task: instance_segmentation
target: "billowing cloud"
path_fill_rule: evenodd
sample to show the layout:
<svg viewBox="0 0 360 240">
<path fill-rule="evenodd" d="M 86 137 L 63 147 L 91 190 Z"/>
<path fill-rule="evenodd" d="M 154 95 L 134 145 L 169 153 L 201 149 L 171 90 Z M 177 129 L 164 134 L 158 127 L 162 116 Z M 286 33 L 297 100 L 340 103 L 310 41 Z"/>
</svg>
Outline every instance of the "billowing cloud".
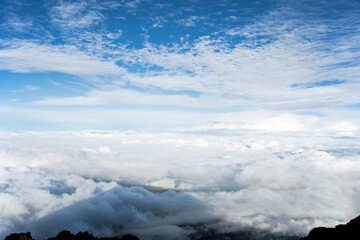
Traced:
<svg viewBox="0 0 360 240">
<path fill-rule="evenodd" d="M 1 203 L 2 207 L 0 228 L 3 235 L 11 231 L 29 229 L 44 237 L 52 234 L 65 227 L 75 231 L 91 229 L 97 235 L 113 235 L 129 232 L 142 236 L 167 235 L 170 228 L 174 238 L 192 233 L 197 229 L 182 227 L 222 220 L 236 232 L 249 226 L 278 233 L 299 235 L 304 234 L 312 227 L 322 225 L 331 226 L 355 216 L 360 209 L 355 204 L 359 197 L 359 178 L 357 173 L 360 169 L 356 146 L 351 138 L 336 138 L 321 136 L 308 137 L 297 135 L 247 134 L 246 138 L 241 135 L 203 135 L 184 133 L 147 133 L 103 131 L 48 133 L 3 133 L 1 137 L 2 145 L 0 151 L 1 161 Z M 122 187 L 117 184 L 140 187 Z M 151 193 L 143 188 L 155 191 Z"/>
</svg>

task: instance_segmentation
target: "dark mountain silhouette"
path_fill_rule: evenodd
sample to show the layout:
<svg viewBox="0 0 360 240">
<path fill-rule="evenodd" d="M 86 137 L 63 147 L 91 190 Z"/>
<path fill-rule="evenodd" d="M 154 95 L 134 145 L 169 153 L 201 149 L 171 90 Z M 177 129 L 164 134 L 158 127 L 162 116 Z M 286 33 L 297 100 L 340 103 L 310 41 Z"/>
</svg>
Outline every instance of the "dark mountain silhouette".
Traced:
<svg viewBox="0 0 360 240">
<path fill-rule="evenodd" d="M 188 236 L 188 239 L 197 240 L 251 240 L 298 240 L 298 238 L 293 236 L 292 237 L 286 236 L 275 235 L 267 233 L 262 233 L 254 231 L 239 231 L 231 233 L 219 233 L 214 230 L 209 230 L 205 232 L 199 232 L 196 234 L 192 234 Z M 87 232 L 80 232 L 75 235 L 69 231 L 63 230 L 55 237 L 47 239 L 50 240 L 139 240 L 139 238 L 133 235 L 127 234 L 120 238 L 116 237 L 105 237 L 99 238 L 95 237 Z M 14 233 L 6 237 L 5 240 L 34 240 L 29 232 L 27 233 L 20 233 L 18 234 Z"/>
<path fill-rule="evenodd" d="M 301 240 L 359 240 L 360 238 L 360 216 L 359 216 L 354 219 L 352 219 L 349 223 L 345 224 L 338 225 L 334 228 L 330 228 L 320 227 L 315 228 L 310 231 L 308 236 L 300 239 Z"/>
<path fill-rule="evenodd" d="M 26 232 L 28 233 L 13 233 L 5 238 L 5 240 L 33 240 L 33 239 L 30 232 Z"/>
<path fill-rule="evenodd" d="M 69 231 L 63 230 L 57 236 L 53 238 L 49 238 L 48 240 L 139 240 L 139 238 L 135 236 L 130 234 L 126 234 L 122 237 L 121 238 L 115 237 L 108 237 L 98 238 L 87 232 L 80 232 L 75 235 L 73 234 Z M 14 233 L 6 237 L 5 240 L 34 240 L 29 232 L 26 233 Z"/>
<path fill-rule="evenodd" d="M 302 240 L 360 240 L 360 215 L 346 224 L 337 225 L 335 228 L 331 228 L 319 227 L 315 228 L 310 231 L 308 236 L 299 239 Z M 190 239 L 199 240 L 216 240 L 220 239 L 233 240 L 252 240 L 256 239 L 267 240 L 271 239 L 282 240 L 295 240 L 295 236 L 281 236 L 269 235 L 265 234 L 261 236 L 261 235 L 252 231 L 248 231 L 232 233 L 218 233 L 215 231 L 207 231 L 207 233 L 203 233 L 197 236 L 197 234 L 193 234 L 189 236 Z M 139 240 L 139 238 L 131 234 L 127 234 L 121 237 L 106 237 L 98 238 L 87 232 L 80 232 L 75 235 L 69 231 L 63 230 L 55 237 L 47 239 L 50 240 Z M 25 233 L 13 233 L 5 238 L 5 240 L 34 240 L 32 237 L 30 232 Z"/>
</svg>

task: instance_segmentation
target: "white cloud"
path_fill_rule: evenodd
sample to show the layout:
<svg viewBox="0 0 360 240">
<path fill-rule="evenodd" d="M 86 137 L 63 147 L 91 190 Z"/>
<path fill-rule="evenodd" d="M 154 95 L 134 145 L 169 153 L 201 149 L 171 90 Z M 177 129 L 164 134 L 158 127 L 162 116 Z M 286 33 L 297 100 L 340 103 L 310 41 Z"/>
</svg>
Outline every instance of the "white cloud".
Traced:
<svg viewBox="0 0 360 240">
<path fill-rule="evenodd" d="M 129 0 L 131 1 L 125 1 L 125 4 L 124 2 L 123 6 L 131 9 L 135 9 L 140 3 L 144 1 L 145 0 L 131 0 L 133 1 Z"/>
<path fill-rule="evenodd" d="M 111 107 L 104 109 L 103 106 L 80 109 L 76 107 L 76 99 L 69 99 L 67 103 L 59 101 L 58 106 L 69 106 L 69 108 L 55 108 L 44 105 L 39 110 L 38 106 L 24 108 L 18 107 L 14 107 L 0 108 L 0 113 L 4 117 L 0 120 L 4 123 L 12 123 L 14 126 L 23 130 L 31 129 L 33 125 L 46 125 L 50 127 L 49 129 L 57 129 L 52 126 L 60 126 L 64 129 L 71 130 L 79 129 L 83 130 L 90 129 L 107 129 L 127 129 L 134 130 L 143 129 L 154 130 L 207 131 L 226 129 L 236 131 L 258 130 L 272 132 L 305 132 L 311 135 L 325 135 L 332 134 L 338 136 L 356 136 L 359 131 L 359 111 L 341 109 L 327 110 L 320 112 L 295 111 L 287 110 L 286 114 L 282 109 L 278 110 L 254 110 L 245 108 L 240 111 L 222 111 L 220 106 L 220 110 L 214 111 L 209 107 L 209 110 L 184 108 L 176 109 L 169 108 L 166 103 L 159 103 L 160 100 L 169 101 L 177 99 L 184 102 L 182 105 L 177 103 L 177 106 L 186 106 L 187 98 L 165 98 L 159 97 L 158 106 L 153 106 L 144 108 L 143 105 L 137 106 L 130 104 L 117 102 Z M 82 101 L 86 102 L 86 97 Z M 152 105 L 156 102 L 151 101 Z"/>
<path fill-rule="evenodd" d="M 10 29 L 14 31 L 21 32 L 26 32 L 31 28 L 33 27 L 33 23 L 32 19 L 30 19 L 24 20 L 19 18 L 19 16 L 13 14 L 9 14 L 9 16 L 7 16 L 6 20 L 4 23 L 0 24 L 0 27 L 5 29 L 10 30 Z"/>
<path fill-rule="evenodd" d="M 0 50 L 0 69 L 10 71 L 22 73 L 54 71 L 59 72 L 78 75 L 108 75 L 121 74 L 125 71 L 112 62 L 103 60 L 95 57 L 90 56 L 80 51 L 76 48 L 72 46 L 57 46 L 41 44 L 25 41 L 14 41 L 9 45 L 5 43 L 1 44 L 5 47 Z"/>
<path fill-rule="evenodd" d="M 40 90 L 40 87 L 38 87 L 30 85 L 26 85 L 22 88 L 17 90 L 9 90 L 12 92 L 19 92 L 32 91 L 36 91 Z"/>
<path fill-rule="evenodd" d="M 155 87 L 172 90 L 193 90 L 202 93 L 215 94 L 220 98 L 224 95 L 233 100 L 248 99 L 253 104 L 260 104 L 264 107 L 271 104 L 301 107 L 310 107 L 314 104 L 322 105 L 347 104 L 360 101 L 353 90 L 358 88 L 358 66 L 354 66 L 343 68 L 328 69 L 327 65 L 335 65 L 347 58 L 352 59 L 357 56 L 351 54 L 337 58 L 326 54 L 311 43 L 290 35 L 260 47 L 252 47 L 248 45 L 238 44 L 233 47 L 229 47 L 226 42 L 220 39 L 216 40 L 206 37 L 202 38 L 192 46 L 187 45 L 171 47 L 149 45 L 145 48 L 137 51 L 130 51 L 121 60 L 130 64 L 134 63 L 143 65 L 161 67 L 160 71 L 148 71 L 142 74 L 128 74 L 128 79 L 135 85 L 143 87 Z M 332 86 L 319 86 L 311 88 L 296 88 L 290 87 L 296 84 L 314 83 L 342 79 L 344 83 Z"/>
<path fill-rule="evenodd" d="M 153 20 L 154 22 L 152 26 L 154 28 L 161 28 L 163 27 L 163 23 L 166 22 L 165 18 L 157 16 L 156 16 L 154 20 Z"/>
<path fill-rule="evenodd" d="M 27 91 L 36 91 L 40 90 L 40 88 L 35 86 L 27 85 L 25 85 L 24 90 Z"/>
<path fill-rule="evenodd" d="M 51 98 L 34 102 L 34 104 L 42 105 L 57 106 L 92 106 L 101 105 L 118 104 L 145 105 L 168 105 L 191 106 L 195 107 L 200 105 L 196 98 L 186 96 L 182 95 L 168 95 L 152 93 L 148 93 L 140 92 L 132 90 L 117 88 L 117 89 L 108 91 L 102 90 L 96 90 L 89 92 L 84 96 L 64 98 Z"/>
<path fill-rule="evenodd" d="M 114 33 L 110 33 L 106 34 L 106 38 L 107 36 L 109 39 L 113 39 L 111 40 L 117 39 L 122 35 L 122 31 L 120 30 L 118 30 L 118 31 Z"/>
<path fill-rule="evenodd" d="M 123 34 L 122 30 L 101 33 L 82 30 L 64 38 L 68 45 L 54 45 L 20 41 L 8 43 L 3 42 L 4 47 L 0 51 L 0 69 L 17 72 L 54 71 L 86 76 L 89 81 L 94 74 L 113 85 L 111 89 L 91 90 L 73 98 L 53 98 L 37 101 L 37 103 L 52 105 L 108 105 L 133 101 L 139 105 L 156 105 L 161 102 L 176 106 L 209 106 L 220 107 L 224 106 L 249 107 L 271 109 L 321 109 L 357 103 L 360 101 L 357 91 L 359 87 L 359 66 L 356 60 L 360 54 L 354 50 L 359 44 L 356 31 L 340 30 L 344 22 L 357 22 L 351 16 L 342 18 L 337 22 L 315 22 L 310 20 L 304 23 L 292 8 L 284 7 L 269 12 L 254 20 L 254 24 L 220 30 L 228 34 L 220 37 L 216 34 L 200 37 L 190 42 L 188 38 L 178 45 L 162 45 L 146 42 L 142 48 L 129 48 L 125 45 L 112 43 Z M 102 9 L 102 4 L 79 2 L 61 2 L 52 9 L 54 21 L 60 24 L 69 24 L 73 21 L 78 23 L 80 27 L 98 23 L 103 16 L 99 13 L 96 18 L 87 17 L 85 23 L 77 19 Z M 193 91 L 200 93 L 199 99 L 184 96 L 169 96 L 150 93 L 154 87 L 162 90 Z M 127 90 L 119 90 L 117 85 L 128 82 L 134 86 L 146 89 L 145 93 Z M 182 24 L 193 25 L 204 18 L 190 15 L 189 19 L 182 19 Z M 330 86 L 322 86 L 316 83 L 338 80 L 343 83 Z M 142 1 L 123 2 L 115 7 L 135 6 Z M 240 36 L 246 39 L 237 42 L 232 40 L 232 36 Z M 138 66 L 142 69 L 141 73 L 132 70 L 133 65 Z M 339 34 L 334 34 L 331 28 L 339 29 Z M 331 36 L 328 41 L 324 41 L 324 34 Z M 166 21 L 159 15 L 158 23 Z M 291 86 L 306 86 L 313 83 L 311 88 Z M 120 68 L 116 63 L 124 64 Z"/>
<path fill-rule="evenodd" d="M 81 152 L 82 151 L 86 153 L 97 154 L 112 154 L 112 153 L 111 149 L 107 146 L 101 146 L 96 149 L 89 148 L 85 147 L 81 148 Z"/>
<path fill-rule="evenodd" d="M 201 21 L 206 20 L 206 17 L 200 16 L 190 16 L 190 17 L 176 21 L 177 23 L 178 24 L 182 26 L 189 27 L 193 27 L 197 26 L 197 24 Z"/>
<path fill-rule="evenodd" d="M 242 44 L 238 44 L 231 48 L 221 39 L 215 40 L 208 37 L 200 38 L 193 46 L 187 43 L 182 46 L 167 47 L 148 44 L 144 48 L 137 50 L 131 50 L 123 49 L 113 53 L 116 60 L 130 65 L 134 64 L 143 66 L 147 70 L 143 73 L 131 73 L 123 71 L 122 80 L 114 80 L 110 91 L 108 85 L 100 91 L 90 91 L 83 96 L 71 98 L 62 98 L 40 100 L 36 103 L 55 105 L 98 105 L 133 102 L 133 104 L 145 105 L 158 104 L 158 102 L 176 106 L 201 106 L 205 107 L 238 106 L 261 107 L 267 109 L 307 109 L 340 106 L 360 102 L 359 96 L 356 91 L 359 87 L 358 65 L 341 68 L 328 68 L 329 65 L 335 65 L 343 61 L 356 58 L 355 53 L 336 57 L 323 52 L 312 43 L 304 41 L 295 36 L 284 36 L 284 37 L 261 47 L 252 47 Z M 164 90 L 187 91 L 194 91 L 200 93 L 200 97 L 195 99 L 184 95 L 172 96 L 155 94 L 151 92 L 152 87 Z M 133 85 L 149 90 L 138 92 L 134 90 L 118 89 L 118 84 L 122 85 L 124 81 L 128 81 Z M 108 67 L 121 69 L 107 60 Z M 321 85 L 322 82 L 327 83 L 335 82 L 335 85 Z M 154 66 L 162 70 L 150 70 Z M 100 69 L 98 74 L 104 74 Z M 115 69 L 110 69 L 115 73 Z"/>
<path fill-rule="evenodd" d="M 232 16 L 234 15 L 227 17 L 228 20 L 233 21 L 237 21 L 239 18 L 236 16 Z"/>
<path fill-rule="evenodd" d="M 53 23 L 59 25 L 67 31 L 71 29 L 85 28 L 97 23 L 103 19 L 103 15 L 101 13 L 90 8 L 92 5 L 85 1 L 69 2 L 60 1 L 58 5 L 52 7 L 50 11 L 50 16 Z"/>
<path fill-rule="evenodd" d="M 245 226 L 285 233 L 304 234 L 312 227 L 321 225 L 330 226 L 346 221 L 355 216 L 360 209 L 355 203 L 360 196 L 358 191 L 360 180 L 357 173 L 360 169 L 357 142 L 352 139 L 311 135 L 302 136 L 301 132 L 290 134 L 264 134 L 230 135 L 220 132 L 215 135 L 203 134 L 100 131 L 48 133 L 1 133 L 0 162 L 0 182 L 2 211 L 0 225 L 1 235 L 14 231 L 32 231 L 43 238 L 54 235 L 61 229 L 68 228 L 74 232 L 91 229 L 98 235 L 110 235 L 128 232 L 143 236 L 151 236 L 155 233 L 168 237 L 168 232 L 159 231 L 159 228 L 174 229 L 174 234 L 170 238 L 187 235 L 192 229 L 181 228 L 183 224 L 201 223 L 220 218 L 238 230 Z M 150 189 L 169 188 L 180 192 L 151 193 L 141 188 L 123 188 L 116 183 L 143 186 Z M 109 222 L 118 223 L 112 228 L 108 228 Z"/>
</svg>

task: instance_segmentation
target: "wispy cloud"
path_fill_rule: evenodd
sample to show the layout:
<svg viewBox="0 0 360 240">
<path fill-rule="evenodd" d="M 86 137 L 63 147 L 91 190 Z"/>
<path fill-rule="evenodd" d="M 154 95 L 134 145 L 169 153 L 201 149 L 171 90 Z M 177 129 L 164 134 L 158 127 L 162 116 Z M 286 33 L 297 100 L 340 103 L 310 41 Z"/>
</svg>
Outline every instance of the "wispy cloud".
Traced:
<svg viewBox="0 0 360 240">
<path fill-rule="evenodd" d="M 33 25 L 33 21 L 30 19 L 25 20 L 18 18 L 20 17 L 14 14 L 10 14 L 6 17 L 6 21 L 0 25 L 1 28 L 4 29 L 11 30 L 17 32 L 28 32 L 29 30 L 30 29 L 34 27 Z"/>
<path fill-rule="evenodd" d="M 96 90 L 89 92 L 84 96 L 73 97 L 65 98 L 51 98 L 34 102 L 34 104 L 42 105 L 57 106 L 88 106 L 109 105 L 116 104 L 139 105 L 166 105 L 171 106 L 178 105 L 176 106 L 198 107 L 202 106 L 197 102 L 197 99 L 192 97 L 181 95 L 168 95 L 152 93 L 148 93 L 125 89 L 117 88 L 117 89 L 108 91 L 102 90 Z"/>
<path fill-rule="evenodd" d="M 123 6 L 127 7 L 128 8 L 134 9 L 142 2 L 144 2 L 144 0 L 128 0 L 130 1 L 125 1 L 123 2 Z"/>
<path fill-rule="evenodd" d="M 85 1 L 81 1 L 71 2 L 60 1 L 58 5 L 52 7 L 49 14 L 53 23 L 58 25 L 65 30 L 68 30 L 81 28 L 85 28 L 97 23 L 103 19 L 103 15 L 99 12 L 89 8 L 91 7 L 91 3 Z"/>
<path fill-rule="evenodd" d="M 78 75 L 92 81 L 96 78 L 104 80 L 108 85 L 91 90 L 73 98 L 49 98 L 37 101 L 36 104 L 57 105 L 109 105 L 119 103 L 127 104 L 132 101 L 138 105 L 156 105 L 160 104 L 193 107 L 248 107 L 271 109 L 307 109 L 340 106 L 359 103 L 360 98 L 356 91 L 359 87 L 359 52 L 355 50 L 359 44 L 358 33 L 355 28 L 341 28 L 342 23 L 350 22 L 355 26 L 359 25 L 354 14 L 339 16 L 336 21 L 318 19 L 310 16 L 308 22 L 303 22 L 299 13 L 289 6 L 284 6 L 272 10 L 255 19 L 249 24 L 224 28 L 219 32 L 170 45 L 153 43 L 147 36 L 142 46 L 134 48 L 118 42 L 114 44 L 125 32 L 118 29 L 114 32 L 80 31 L 66 39 L 66 44 L 53 44 L 37 41 L 15 40 L 11 43 L 2 41 L 3 47 L 0 51 L 0 69 L 24 73 L 54 71 Z M 63 25 L 65 29 L 70 29 L 72 24 L 80 23 L 74 29 L 90 26 L 106 19 L 101 11 L 104 6 L 93 3 L 90 9 L 87 2 L 61 2 L 50 9 L 55 24 Z M 192 15 L 181 20 L 183 25 L 192 25 L 206 19 Z M 198 92 L 198 97 L 188 97 L 186 91 Z M 159 23 L 167 21 L 164 16 L 158 16 Z M 175 97 L 165 91 L 178 91 Z M 129 83 L 134 89 L 126 89 L 125 82 Z M 88 22 L 80 20 L 89 13 Z M 333 83 L 338 81 L 343 84 L 318 84 L 321 83 Z M 128 3 L 135 6 L 140 1 Z M 154 92 L 153 89 L 159 89 L 162 93 Z M 116 7 L 124 7 L 125 2 Z"/>
<path fill-rule="evenodd" d="M 10 44 L 2 42 L 3 47 L 0 51 L 0 69 L 5 70 L 22 73 L 55 71 L 65 73 L 79 75 L 107 75 L 122 74 L 124 70 L 113 63 L 113 62 L 90 56 L 80 51 L 76 48 L 72 46 L 57 46 L 37 43 L 23 40 L 15 41 Z"/>
<path fill-rule="evenodd" d="M 206 17 L 200 16 L 190 16 L 190 17 L 178 20 L 177 23 L 178 24 L 182 26 L 189 27 L 193 27 L 197 26 L 197 24 L 201 21 L 207 20 L 206 19 Z"/>
<path fill-rule="evenodd" d="M 26 85 L 22 88 L 17 90 L 8 90 L 11 92 L 15 92 L 13 93 L 17 92 L 21 92 L 32 91 L 39 91 L 40 89 L 40 87 L 38 87 L 30 85 Z"/>
<path fill-rule="evenodd" d="M 27 85 L 23 88 L 25 92 L 26 91 L 35 91 L 40 90 L 40 88 L 35 86 Z"/>
<path fill-rule="evenodd" d="M 154 20 L 153 20 L 154 22 L 152 26 L 154 28 L 162 28 L 164 26 L 164 22 L 166 22 L 165 18 L 160 16 L 161 17 L 157 16 L 156 16 Z"/>
</svg>

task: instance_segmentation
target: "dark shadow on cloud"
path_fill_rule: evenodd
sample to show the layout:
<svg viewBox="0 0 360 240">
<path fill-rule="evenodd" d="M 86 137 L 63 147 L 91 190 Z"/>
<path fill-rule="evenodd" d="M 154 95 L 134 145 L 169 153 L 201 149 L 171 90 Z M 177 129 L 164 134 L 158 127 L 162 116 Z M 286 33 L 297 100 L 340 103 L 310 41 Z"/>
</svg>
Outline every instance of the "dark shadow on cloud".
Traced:
<svg viewBox="0 0 360 240">
<path fill-rule="evenodd" d="M 25 232 L 30 231 L 33 235 L 35 239 L 46 239 L 54 236 L 63 229 L 69 230 L 72 232 L 87 231 L 99 237 L 108 237 L 121 236 L 128 233 L 138 236 L 142 239 L 183 239 L 188 235 L 195 231 L 189 227 L 181 227 L 187 225 L 193 225 L 216 220 L 216 216 L 214 215 L 210 206 L 205 204 L 188 194 L 172 191 L 168 191 L 160 193 L 153 193 L 141 187 L 124 187 L 119 185 L 113 189 L 95 196 L 91 198 L 79 201 L 64 208 L 53 212 L 32 223 L 17 222 L 11 232 Z"/>
<path fill-rule="evenodd" d="M 73 195 L 71 194 L 75 193 L 76 189 L 75 187 L 69 186 L 63 181 L 55 180 L 50 180 L 51 187 L 47 188 L 49 190 L 50 194 L 54 194 L 55 195 L 60 196 L 64 194 L 66 194 Z"/>
<path fill-rule="evenodd" d="M 13 221 L 13 228 L 3 234 L 9 234 L 13 232 L 26 232 L 30 231 L 35 239 L 46 239 L 55 236 L 61 231 L 65 229 L 74 233 L 82 231 L 87 231 L 97 237 L 119 237 L 125 234 L 133 234 L 143 240 L 163 240 L 182 239 L 205 240 L 225 239 L 282 240 L 294 240 L 300 237 L 271 233 L 247 227 L 236 226 L 232 223 L 228 223 L 215 215 L 211 207 L 186 193 L 175 192 L 171 190 L 162 192 L 151 192 L 142 187 L 126 187 L 119 185 L 113 189 L 90 198 L 79 201 L 59 210 L 53 212 L 33 222 L 21 221 Z M 68 188 L 60 182 L 53 183 L 61 190 L 68 193 Z"/>
</svg>

